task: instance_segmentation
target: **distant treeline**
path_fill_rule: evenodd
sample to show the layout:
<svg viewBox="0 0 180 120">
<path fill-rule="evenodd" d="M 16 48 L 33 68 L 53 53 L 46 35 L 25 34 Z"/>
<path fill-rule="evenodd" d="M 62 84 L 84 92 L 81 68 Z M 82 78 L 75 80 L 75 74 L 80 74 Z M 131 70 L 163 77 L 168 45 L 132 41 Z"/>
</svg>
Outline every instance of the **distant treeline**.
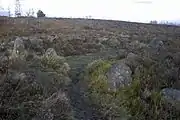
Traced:
<svg viewBox="0 0 180 120">
<path fill-rule="evenodd" d="M 178 23 L 166 21 L 161 21 L 159 22 L 155 20 L 154 21 L 150 21 L 151 24 L 160 24 L 169 25 L 173 25 L 180 26 L 180 24 Z"/>
</svg>

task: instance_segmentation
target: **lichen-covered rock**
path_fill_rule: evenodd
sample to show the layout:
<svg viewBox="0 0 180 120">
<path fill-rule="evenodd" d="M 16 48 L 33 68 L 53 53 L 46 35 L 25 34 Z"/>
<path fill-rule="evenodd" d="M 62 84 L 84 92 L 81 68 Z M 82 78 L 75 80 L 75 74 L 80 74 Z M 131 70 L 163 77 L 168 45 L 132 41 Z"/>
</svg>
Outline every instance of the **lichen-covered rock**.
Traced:
<svg viewBox="0 0 180 120">
<path fill-rule="evenodd" d="M 117 89 L 121 87 L 127 86 L 130 85 L 131 81 L 132 83 L 132 78 L 131 76 L 132 72 L 130 68 L 131 67 L 128 67 L 125 63 L 121 62 L 119 62 L 114 64 L 113 64 L 109 70 L 107 74 L 108 78 L 108 82 L 110 83 L 112 89 L 116 90 Z"/>
</svg>

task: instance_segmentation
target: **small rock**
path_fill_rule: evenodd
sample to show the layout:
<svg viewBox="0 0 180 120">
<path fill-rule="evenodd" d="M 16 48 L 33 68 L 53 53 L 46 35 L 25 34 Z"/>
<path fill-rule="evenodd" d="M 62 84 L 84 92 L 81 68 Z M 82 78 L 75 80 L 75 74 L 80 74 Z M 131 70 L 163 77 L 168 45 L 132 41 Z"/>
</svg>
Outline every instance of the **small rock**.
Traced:
<svg viewBox="0 0 180 120">
<path fill-rule="evenodd" d="M 108 41 L 108 38 L 104 37 L 105 38 L 101 38 L 97 39 L 101 42 L 99 43 L 106 41 Z"/>
<path fill-rule="evenodd" d="M 147 45 L 136 40 L 137 41 L 134 41 L 130 43 L 131 49 L 141 49 L 147 47 Z"/>
<path fill-rule="evenodd" d="M 31 47 L 29 48 L 36 52 L 36 54 L 40 55 L 39 54 L 41 55 L 44 51 L 43 44 L 43 40 L 36 37 L 30 37 L 29 40 L 26 41 L 26 42 L 28 45 L 28 47 Z"/>
<path fill-rule="evenodd" d="M 163 41 L 157 39 L 153 39 L 148 45 L 148 46 L 145 51 L 145 54 L 149 56 L 147 57 L 149 57 L 154 60 L 158 60 L 159 61 L 164 60 L 164 57 L 165 59 L 168 54 L 168 51 L 164 45 Z"/>
<path fill-rule="evenodd" d="M 43 40 L 41 39 L 34 38 L 30 38 L 30 41 L 32 45 L 41 46 L 43 45 Z"/>
<path fill-rule="evenodd" d="M 8 77 L 11 81 L 12 84 L 16 84 L 20 81 L 25 81 L 26 76 L 25 73 L 16 73 L 18 72 L 14 73 L 16 72 L 10 72 L 12 73 L 8 75 Z"/>
<path fill-rule="evenodd" d="M 122 33 L 121 32 L 120 37 L 124 38 L 128 38 L 131 37 L 127 34 Z"/>
<path fill-rule="evenodd" d="M 28 40 L 30 38 L 26 37 L 22 37 L 23 40 Z"/>
<path fill-rule="evenodd" d="M 26 76 L 26 74 L 24 73 L 20 73 L 19 76 L 20 80 L 25 80 Z"/>
<path fill-rule="evenodd" d="M 172 54 L 173 58 L 174 61 L 176 65 L 180 65 L 180 52 L 175 52 L 177 53 Z"/>
<path fill-rule="evenodd" d="M 115 90 L 118 88 L 123 87 L 130 84 L 132 80 L 131 73 L 132 75 L 132 73 L 131 69 L 123 62 L 121 61 L 118 63 L 113 64 L 111 68 L 110 69 L 107 74 L 109 83 L 110 83 L 111 87 Z"/>
<path fill-rule="evenodd" d="M 48 48 L 46 51 L 45 56 L 50 57 L 57 56 L 57 55 L 56 51 L 52 48 Z"/>
<path fill-rule="evenodd" d="M 149 44 L 148 47 L 148 51 L 152 54 L 156 55 L 160 55 L 160 57 L 163 56 L 164 58 L 164 54 L 167 52 L 164 46 L 164 45 L 163 41 L 157 39 L 153 39 Z"/>
<path fill-rule="evenodd" d="M 64 75 L 67 75 L 71 68 L 70 67 L 68 63 L 64 63 L 62 66 L 62 68 L 61 68 Z"/>
<path fill-rule="evenodd" d="M 118 57 L 119 59 L 124 58 L 127 56 L 127 50 L 125 49 L 121 49 L 117 51 L 118 55 Z"/>
<path fill-rule="evenodd" d="M 143 98 L 147 99 L 148 98 L 151 96 L 151 92 L 147 89 L 145 89 L 142 94 Z"/>
<path fill-rule="evenodd" d="M 23 40 L 19 37 L 18 36 L 14 42 L 14 50 L 18 51 L 17 50 L 19 51 L 24 50 L 24 45 Z"/>
<path fill-rule="evenodd" d="M 51 44 L 54 40 L 58 39 L 58 36 L 57 35 L 49 35 L 48 37 L 47 35 L 47 39 Z"/>
<path fill-rule="evenodd" d="M 133 72 L 137 66 L 141 65 L 142 59 L 137 55 L 133 53 L 129 53 L 126 58 L 125 61 L 126 64 L 130 67 Z"/>
<path fill-rule="evenodd" d="M 159 49 L 163 47 L 164 47 L 164 45 L 163 41 L 157 39 L 153 39 L 149 44 L 149 47 L 157 49 Z"/>
<path fill-rule="evenodd" d="M 161 93 L 162 93 L 165 100 L 170 103 L 177 108 L 180 109 L 180 90 L 171 88 L 166 88 L 162 89 Z"/>
<path fill-rule="evenodd" d="M 13 46 L 15 41 L 16 40 L 11 40 L 8 44 L 11 46 Z"/>
</svg>

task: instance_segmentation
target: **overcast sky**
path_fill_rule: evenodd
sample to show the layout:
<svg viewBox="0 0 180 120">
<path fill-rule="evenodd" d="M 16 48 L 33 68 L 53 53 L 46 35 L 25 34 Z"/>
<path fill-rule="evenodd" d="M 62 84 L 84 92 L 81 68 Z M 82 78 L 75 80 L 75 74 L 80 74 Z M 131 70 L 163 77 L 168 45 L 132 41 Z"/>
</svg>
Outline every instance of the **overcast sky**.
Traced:
<svg viewBox="0 0 180 120">
<path fill-rule="evenodd" d="M 22 6 L 24 11 L 25 11 L 30 8 L 34 8 L 35 12 L 39 9 L 40 9 L 48 16 L 55 17 L 53 16 L 60 17 L 80 17 L 91 16 L 94 18 L 114 19 L 116 20 L 137 21 L 148 22 L 151 20 L 175 20 L 179 19 L 180 21 L 180 0 L 21 0 Z M 12 11 L 14 11 L 14 1 L 16 0 L 0 0 L 0 6 L 4 7 L 5 9 L 9 7 L 10 5 Z"/>
</svg>

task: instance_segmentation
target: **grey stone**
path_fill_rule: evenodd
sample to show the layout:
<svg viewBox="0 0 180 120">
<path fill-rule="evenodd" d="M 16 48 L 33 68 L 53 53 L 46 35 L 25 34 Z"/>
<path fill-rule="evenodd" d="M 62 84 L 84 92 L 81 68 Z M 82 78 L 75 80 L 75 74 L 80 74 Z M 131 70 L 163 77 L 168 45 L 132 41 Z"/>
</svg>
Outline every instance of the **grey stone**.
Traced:
<svg viewBox="0 0 180 120">
<path fill-rule="evenodd" d="M 38 39 L 33 37 L 29 39 L 32 45 L 41 46 L 43 45 L 43 40 L 42 39 Z"/>
<path fill-rule="evenodd" d="M 168 53 L 168 51 L 164 45 L 163 41 L 162 40 L 154 39 L 149 43 L 147 48 L 145 48 L 146 50 L 145 49 L 146 53 L 145 54 L 152 59 L 157 60 L 161 60 L 165 59 Z"/>
<path fill-rule="evenodd" d="M 55 50 L 53 49 L 55 48 L 48 48 L 46 51 L 45 56 L 48 57 L 52 57 L 57 56 L 57 54 Z"/>
<path fill-rule="evenodd" d="M 141 49 L 147 47 L 149 45 L 147 45 L 136 40 L 137 41 L 134 41 L 130 43 L 131 49 Z"/>
<path fill-rule="evenodd" d="M 180 52 L 175 52 L 177 53 L 172 54 L 173 58 L 174 61 L 176 65 L 180 65 Z"/>
<path fill-rule="evenodd" d="M 157 49 L 164 47 L 164 45 L 163 41 L 157 39 L 153 39 L 149 44 L 149 47 Z"/>
<path fill-rule="evenodd" d="M 14 42 L 14 46 L 13 51 L 17 53 L 24 51 L 24 47 L 25 49 L 24 44 L 24 43 L 22 39 L 19 37 L 18 36 Z"/>
<path fill-rule="evenodd" d="M 123 33 L 122 34 L 121 32 L 120 37 L 125 38 L 130 38 L 130 35 Z"/>
<path fill-rule="evenodd" d="M 133 72 L 137 66 L 141 65 L 142 61 L 141 57 L 140 57 L 137 55 L 133 53 L 129 53 L 126 58 L 125 61 L 126 64 L 130 67 Z"/>
<path fill-rule="evenodd" d="M 171 88 L 164 88 L 164 90 L 163 88 L 161 92 L 165 100 L 170 103 L 178 109 L 180 109 L 180 90 Z"/>
<path fill-rule="evenodd" d="M 18 82 L 23 81 L 23 83 L 26 79 L 26 77 L 25 73 L 23 73 L 11 71 L 8 75 L 8 77 L 12 84 L 18 84 Z"/>
<path fill-rule="evenodd" d="M 56 35 L 49 35 L 48 37 L 47 35 L 47 39 L 50 43 L 54 42 L 54 40 L 58 39 L 58 36 Z"/>
<path fill-rule="evenodd" d="M 108 78 L 108 82 L 109 82 L 112 89 L 116 90 L 118 88 L 123 87 L 127 85 L 130 85 L 131 81 L 132 83 L 132 79 L 131 75 L 132 73 L 131 69 L 123 62 L 121 61 L 119 62 L 112 65 L 112 66 L 107 73 Z"/>
<path fill-rule="evenodd" d="M 164 54 L 165 51 L 166 53 L 165 48 L 163 41 L 156 39 L 154 39 L 149 43 L 148 48 L 149 48 L 148 51 L 156 55 Z"/>
</svg>

